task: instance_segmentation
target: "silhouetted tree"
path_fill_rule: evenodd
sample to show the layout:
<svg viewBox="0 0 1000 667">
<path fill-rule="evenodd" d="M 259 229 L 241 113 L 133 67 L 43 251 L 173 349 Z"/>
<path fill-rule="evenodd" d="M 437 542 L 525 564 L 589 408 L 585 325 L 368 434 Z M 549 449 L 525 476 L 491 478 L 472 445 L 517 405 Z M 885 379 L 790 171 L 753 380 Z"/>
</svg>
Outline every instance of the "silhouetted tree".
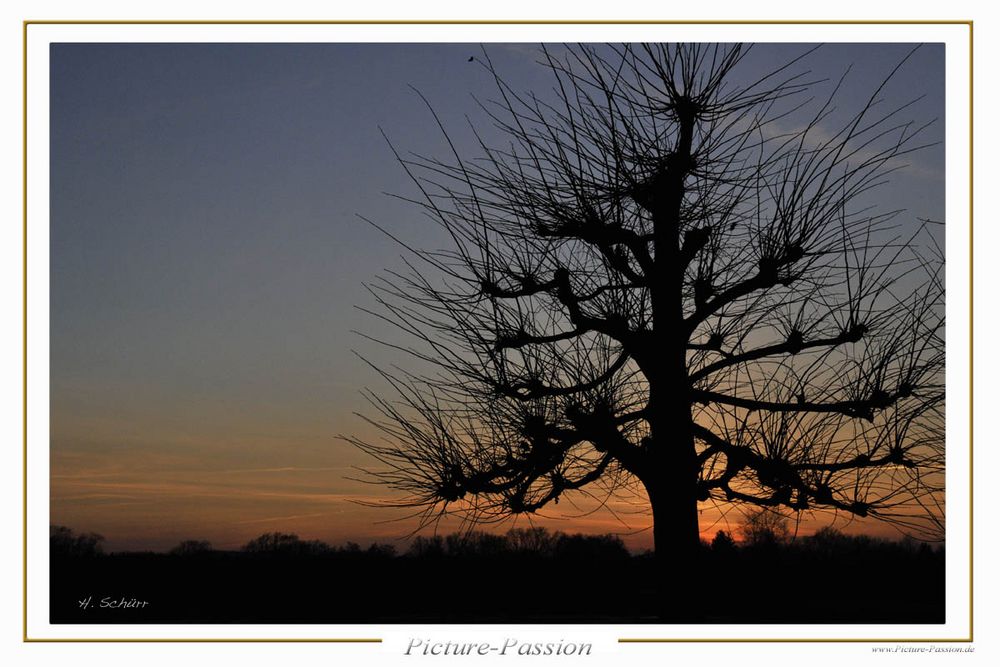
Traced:
<svg viewBox="0 0 1000 667">
<path fill-rule="evenodd" d="M 831 526 L 824 526 L 818 530 L 805 541 L 806 545 L 822 553 L 836 553 L 846 551 L 852 540 L 853 539 L 842 532 Z"/>
<path fill-rule="evenodd" d="M 446 549 L 449 556 L 485 557 L 495 557 L 503 555 L 508 551 L 506 540 L 504 536 L 478 531 L 466 531 L 447 535 L 445 539 Z"/>
<path fill-rule="evenodd" d="M 362 553 L 362 549 L 358 543 L 352 541 L 348 541 L 341 547 L 340 547 L 338 551 L 343 554 L 352 555 L 359 555 Z"/>
<path fill-rule="evenodd" d="M 103 555 L 103 550 L 101 544 L 105 538 L 99 534 L 91 533 L 75 534 L 73 530 L 64 526 L 50 526 L 50 555 L 54 558 L 66 557 L 77 558 L 81 557 L 88 558 Z"/>
<path fill-rule="evenodd" d="M 558 534 L 555 546 L 555 556 L 562 558 L 575 558 L 585 560 L 627 559 L 630 554 L 619 537 L 612 535 Z"/>
<path fill-rule="evenodd" d="M 204 540 L 185 540 L 170 550 L 169 554 L 180 556 L 188 556 L 207 553 L 212 551 L 211 543 Z"/>
<path fill-rule="evenodd" d="M 480 523 L 533 512 L 586 485 L 608 495 L 623 486 L 644 488 L 653 512 L 655 552 L 663 561 L 663 595 L 682 609 L 692 600 L 699 546 L 698 503 L 707 501 L 803 511 L 830 511 L 893 521 L 905 529 L 938 531 L 943 480 L 943 257 L 922 225 L 898 225 L 899 208 L 875 209 L 872 193 L 919 143 L 923 126 L 903 118 L 909 103 L 890 105 L 880 98 L 895 68 L 860 108 L 838 121 L 835 106 L 843 79 L 818 99 L 797 60 L 749 80 L 738 75 L 747 45 L 569 46 L 563 55 L 543 54 L 554 81 L 552 99 L 519 92 L 500 79 L 485 52 L 481 62 L 496 81 L 499 100 L 483 107 L 507 141 L 469 161 L 453 148 L 450 160 L 396 154 L 422 196 L 412 202 L 443 227 L 454 245 L 441 251 L 410 248 L 409 271 L 392 273 L 369 287 L 380 306 L 374 314 L 408 334 L 415 343 L 383 342 L 412 354 L 424 371 L 380 370 L 397 395 L 370 395 L 385 441 L 351 440 L 383 464 L 372 478 L 406 495 L 396 506 L 419 508 L 428 523 L 450 513 Z"/>
<path fill-rule="evenodd" d="M 732 553 L 736 548 L 736 544 L 731 535 L 727 532 L 720 530 L 718 530 L 711 543 L 711 548 L 715 551 L 721 553 Z"/>
<path fill-rule="evenodd" d="M 560 535 L 550 533 L 546 528 L 536 526 L 528 528 L 513 528 L 506 533 L 508 548 L 515 553 L 545 556 L 551 556 L 554 552 Z"/>
<path fill-rule="evenodd" d="M 788 542 L 790 535 L 787 517 L 778 511 L 765 507 L 751 512 L 746 516 L 742 526 L 742 537 L 745 544 L 752 547 L 767 548 L 778 546 Z"/>
<path fill-rule="evenodd" d="M 415 557 L 438 557 L 443 556 L 445 552 L 444 539 L 442 535 L 423 536 L 417 535 L 412 541 L 408 550 L 408 554 Z"/>
<path fill-rule="evenodd" d="M 318 555 L 327 554 L 332 551 L 329 545 L 317 540 L 304 541 L 295 534 L 288 534 L 277 532 L 262 534 L 244 545 L 243 550 L 248 553 L 268 555 Z M 358 546 L 357 551 L 361 551 Z"/>
<path fill-rule="evenodd" d="M 393 558 L 396 554 L 396 548 L 390 544 L 386 544 L 372 543 L 366 551 L 367 556 L 378 558 Z"/>
</svg>

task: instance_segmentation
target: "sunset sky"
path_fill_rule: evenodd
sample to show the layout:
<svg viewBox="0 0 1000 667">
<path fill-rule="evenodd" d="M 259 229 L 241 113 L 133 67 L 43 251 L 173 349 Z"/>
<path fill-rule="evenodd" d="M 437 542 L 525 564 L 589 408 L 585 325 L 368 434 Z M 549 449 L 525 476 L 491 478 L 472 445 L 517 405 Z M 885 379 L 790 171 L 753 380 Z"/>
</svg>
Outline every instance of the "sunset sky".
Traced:
<svg viewBox="0 0 1000 667">
<path fill-rule="evenodd" d="M 384 193 L 413 195 L 413 187 L 380 134 L 380 126 L 399 150 L 446 157 L 449 149 L 412 86 L 428 98 L 465 157 L 478 155 L 467 116 L 490 142 L 501 142 L 475 103 L 496 95 L 492 76 L 468 56 L 480 54 L 480 45 L 266 44 L 54 44 L 51 55 L 51 522 L 103 534 L 114 549 L 167 549 L 184 539 L 207 539 L 219 548 L 233 548 L 264 532 L 279 530 L 333 543 L 387 541 L 407 536 L 414 524 L 398 511 L 358 505 L 390 497 L 384 489 L 348 479 L 371 461 L 338 436 L 372 434 L 357 412 L 370 412 L 360 390 L 382 386 L 355 351 L 377 362 L 390 357 L 354 331 L 378 333 L 379 322 L 355 308 L 373 304 L 363 286 L 383 269 L 400 266 L 400 248 L 357 216 L 369 217 L 400 238 L 426 248 L 444 246 L 440 231 L 411 206 Z M 911 165 L 877 194 L 884 209 L 906 208 L 900 222 L 944 218 L 944 47 L 928 44 L 915 54 L 885 90 L 888 105 L 924 95 L 907 113 L 920 122 L 937 118 L 926 139 L 943 143 L 908 157 Z M 841 111 L 856 111 L 912 45 L 827 45 L 804 61 L 815 77 L 836 79 L 855 63 L 836 104 Z M 565 531 L 618 532 L 632 548 L 652 546 L 644 498 L 618 498 L 602 509 L 583 497 L 543 512 L 542 525 Z M 515 89 L 545 92 L 552 87 L 533 45 L 487 45 L 495 67 Z M 807 50 L 807 45 L 759 45 L 738 71 L 749 80 Z M 702 534 L 737 527 L 738 513 L 728 527 L 716 507 L 703 506 Z M 848 530 L 890 535 L 892 528 L 864 522 Z"/>
</svg>

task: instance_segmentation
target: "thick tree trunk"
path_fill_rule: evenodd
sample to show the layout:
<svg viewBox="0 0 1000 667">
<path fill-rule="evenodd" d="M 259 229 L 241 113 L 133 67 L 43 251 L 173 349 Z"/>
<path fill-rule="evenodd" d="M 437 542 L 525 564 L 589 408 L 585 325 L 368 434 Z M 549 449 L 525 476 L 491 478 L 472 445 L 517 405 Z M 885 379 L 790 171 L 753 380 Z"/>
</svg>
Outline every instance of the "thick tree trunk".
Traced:
<svg viewBox="0 0 1000 667">
<path fill-rule="evenodd" d="M 675 386 L 665 393 L 661 383 L 651 384 L 651 403 L 655 415 L 650 421 L 652 439 L 649 445 L 649 467 L 641 478 L 645 486 L 652 510 L 658 603 L 658 612 L 664 622 L 697 622 L 703 614 L 696 584 L 703 574 L 698 571 L 700 544 L 697 492 L 698 467 L 689 404 L 683 400 L 684 392 Z"/>
<path fill-rule="evenodd" d="M 704 608 L 697 585 L 704 573 L 699 571 L 700 538 L 697 499 L 694 493 L 694 484 L 692 479 L 690 484 L 677 485 L 667 482 L 646 484 L 653 515 L 653 524 L 658 612 L 663 622 L 697 622 L 702 619 Z"/>
<path fill-rule="evenodd" d="M 688 104 L 677 104 L 678 128 L 677 142 L 651 208 L 654 234 L 655 260 L 651 278 L 651 302 L 656 349 L 649 351 L 643 371 L 649 384 L 648 422 L 650 427 L 645 474 L 639 475 L 646 488 L 652 510 L 657 577 L 658 611 L 663 622 L 698 622 L 702 615 L 696 584 L 700 574 L 697 570 L 700 545 L 697 499 L 697 466 L 691 410 L 687 364 L 688 334 L 685 327 L 684 308 L 685 263 L 682 258 L 681 212 L 685 191 L 685 180 L 693 164 L 691 158 L 695 116 Z"/>
</svg>

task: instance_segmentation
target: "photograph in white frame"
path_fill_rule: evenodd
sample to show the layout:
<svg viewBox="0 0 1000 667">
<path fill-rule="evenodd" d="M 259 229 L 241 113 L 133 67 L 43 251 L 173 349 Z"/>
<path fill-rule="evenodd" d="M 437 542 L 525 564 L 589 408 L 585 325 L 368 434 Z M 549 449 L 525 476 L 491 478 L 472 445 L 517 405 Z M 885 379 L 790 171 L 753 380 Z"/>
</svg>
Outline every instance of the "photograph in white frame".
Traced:
<svg viewBox="0 0 1000 667">
<path fill-rule="evenodd" d="M 378 639 L 399 652 L 427 633 L 502 644 L 514 628 L 523 645 L 583 642 L 614 652 L 620 639 L 962 639 L 970 631 L 969 38 L 968 24 L 791 25 L 694 24 L 228 25 L 34 23 L 27 25 L 27 635 L 32 639 Z M 620 343 L 656 327 L 645 269 L 656 270 L 653 222 L 678 168 L 689 178 L 674 236 L 684 321 L 692 322 L 683 361 L 701 380 L 683 401 L 668 383 L 652 417 L 647 363 L 658 369 L 669 335 L 646 344 Z M 670 557 L 655 556 L 649 487 L 671 496 L 674 483 L 612 453 L 654 450 L 653 421 L 698 443 L 694 556 L 669 535 Z M 885 564 L 844 573 L 825 589 L 787 559 L 792 552 L 812 565 L 846 547 L 883 555 L 899 579 L 895 607 L 874 605 Z M 635 127 L 612 130 L 637 145 L 607 144 L 594 119 L 617 119 L 671 97 Z M 657 64 L 712 93 L 692 102 L 685 89 L 656 88 Z M 584 95 L 601 81 L 635 106 L 628 113 Z M 201 589 L 177 589 L 196 570 L 226 593 L 191 603 Z M 608 410 L 625 441 L 608 444 L 588 430 Z M 695 125 L 691 163 L 677 167 L 685 117 Z M 661 406 L 682 403 L 696 429 L 660 419 Z M 685 571 L 708 561 L 700 576 L 659 577 L 661 561 Z M 784 302 L 746 296 L 761 286 L 786 290 Z M 708 376 L 731 363 L 754 366 L 746 375 Z M 739 332 L 739 319 L 766 321 L 765 332 Z M 799 431 L 824 444 L 803 448 Z M 811 266 L 809 289 L 795 287 Z"/>
</svg>

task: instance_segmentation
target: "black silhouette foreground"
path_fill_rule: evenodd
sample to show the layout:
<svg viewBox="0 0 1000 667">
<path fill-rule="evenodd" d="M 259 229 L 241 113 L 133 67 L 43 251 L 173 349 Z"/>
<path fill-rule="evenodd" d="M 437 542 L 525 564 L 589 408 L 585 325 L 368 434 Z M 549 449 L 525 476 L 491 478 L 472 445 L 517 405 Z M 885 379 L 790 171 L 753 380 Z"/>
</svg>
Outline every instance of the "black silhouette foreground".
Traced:
<svg viewBox="0 0 1000 667">
<path fill-rule="evenodd" d="M 512 89 L 497 74 L 484 50 L 482 64 L 497 83 L 498 102 L 483 107 L 504 137 L 495 148 L 483 141 L 477 158 L 397 156 L 420 193 L 413 204 L 442 226 L 454 244 L 438 251 L 407 247 L 409 271 L 392 273 L 370 287 L 380 307 L 373 313 L 406 335 L 406 343 L 383 333 L 378 340 L 412 355 L 414 372 L 379 370 L 395 394 L 371 395 L 382 440 L 350 439 L 380 462 L 368 478 L 403 494 L 393 506 L 412 508 L 428 526 L 444 515 L 457 515 L 474 524 L 534 513 L 576 491 L 607 498 L 622 490 L 649 497 L 658 565 L 646 564 L 643 582 L 658 580 L 663 620 L 690 621 L 708 617 L 717 595 L 755 598 L 746 587 L 772 586 L 774 592 L 819 579 L 824 601 L 852 567 L 823 568 L 808 576 L 757 562 L 735 571 L 722 569 L 699 546 L 698 505 L 705 502 L 873 518 L 893 523 L 903 531 L 940 538 L 943 532 L 944 364 L 943 257 L 924 224 L 901 213 L 904 203 L 880 200 L 879 189 L 921 143 L 925 125 L 905 118 L 910 103 L 882 99 L 893 74 L 906 63 L 884 65 L 886 78 L 857 110 L 837 109 L 844 80 L 817 85 L 796 60 L 750 80 L 739 71 L 750 48 L 743 45 L 570 46 L 560 57 L 543 50 L 555 93 L 541 98 Z M 572 585 L 619 587 L 623 569 L 610 576 L 565 581 L 549 598 L 558 601 Z M 791 618 L 804 600 L 796 594 L 786 600 Z"/>
<path fill-rule="evenodd" d="M 76 536 L 64 528 L 53 531 L 50 599 L 51 623 L 575 623 L 657 623 L 662 609 L 654 583 L 655 559 L 647 554 L 631 555 L 617 537 L 554 534 L 541 529 L 512 530 L 505 535 L 469 533 L 417 538 L 403 555 L 386 545 L 334 547 L 275 532 L 253 540 L 240 551 L 215 551 L 205 542 L 184 542 L 169 553 L 101 553 L 98 535 Z M 740 545 L 723 532 L 701 550 L 702 564 L 720 574 L 699 584 L 708 602 L 703 620 L 715 623 L 944 623 L 944 552 L 925 543 L 890 542 L 843 535 L 830 529 L 789 544 L 784 532 L 759 525 Z M 594 586 L 594 573 L 614 570 L 614 580 Z"/>
</svg>

